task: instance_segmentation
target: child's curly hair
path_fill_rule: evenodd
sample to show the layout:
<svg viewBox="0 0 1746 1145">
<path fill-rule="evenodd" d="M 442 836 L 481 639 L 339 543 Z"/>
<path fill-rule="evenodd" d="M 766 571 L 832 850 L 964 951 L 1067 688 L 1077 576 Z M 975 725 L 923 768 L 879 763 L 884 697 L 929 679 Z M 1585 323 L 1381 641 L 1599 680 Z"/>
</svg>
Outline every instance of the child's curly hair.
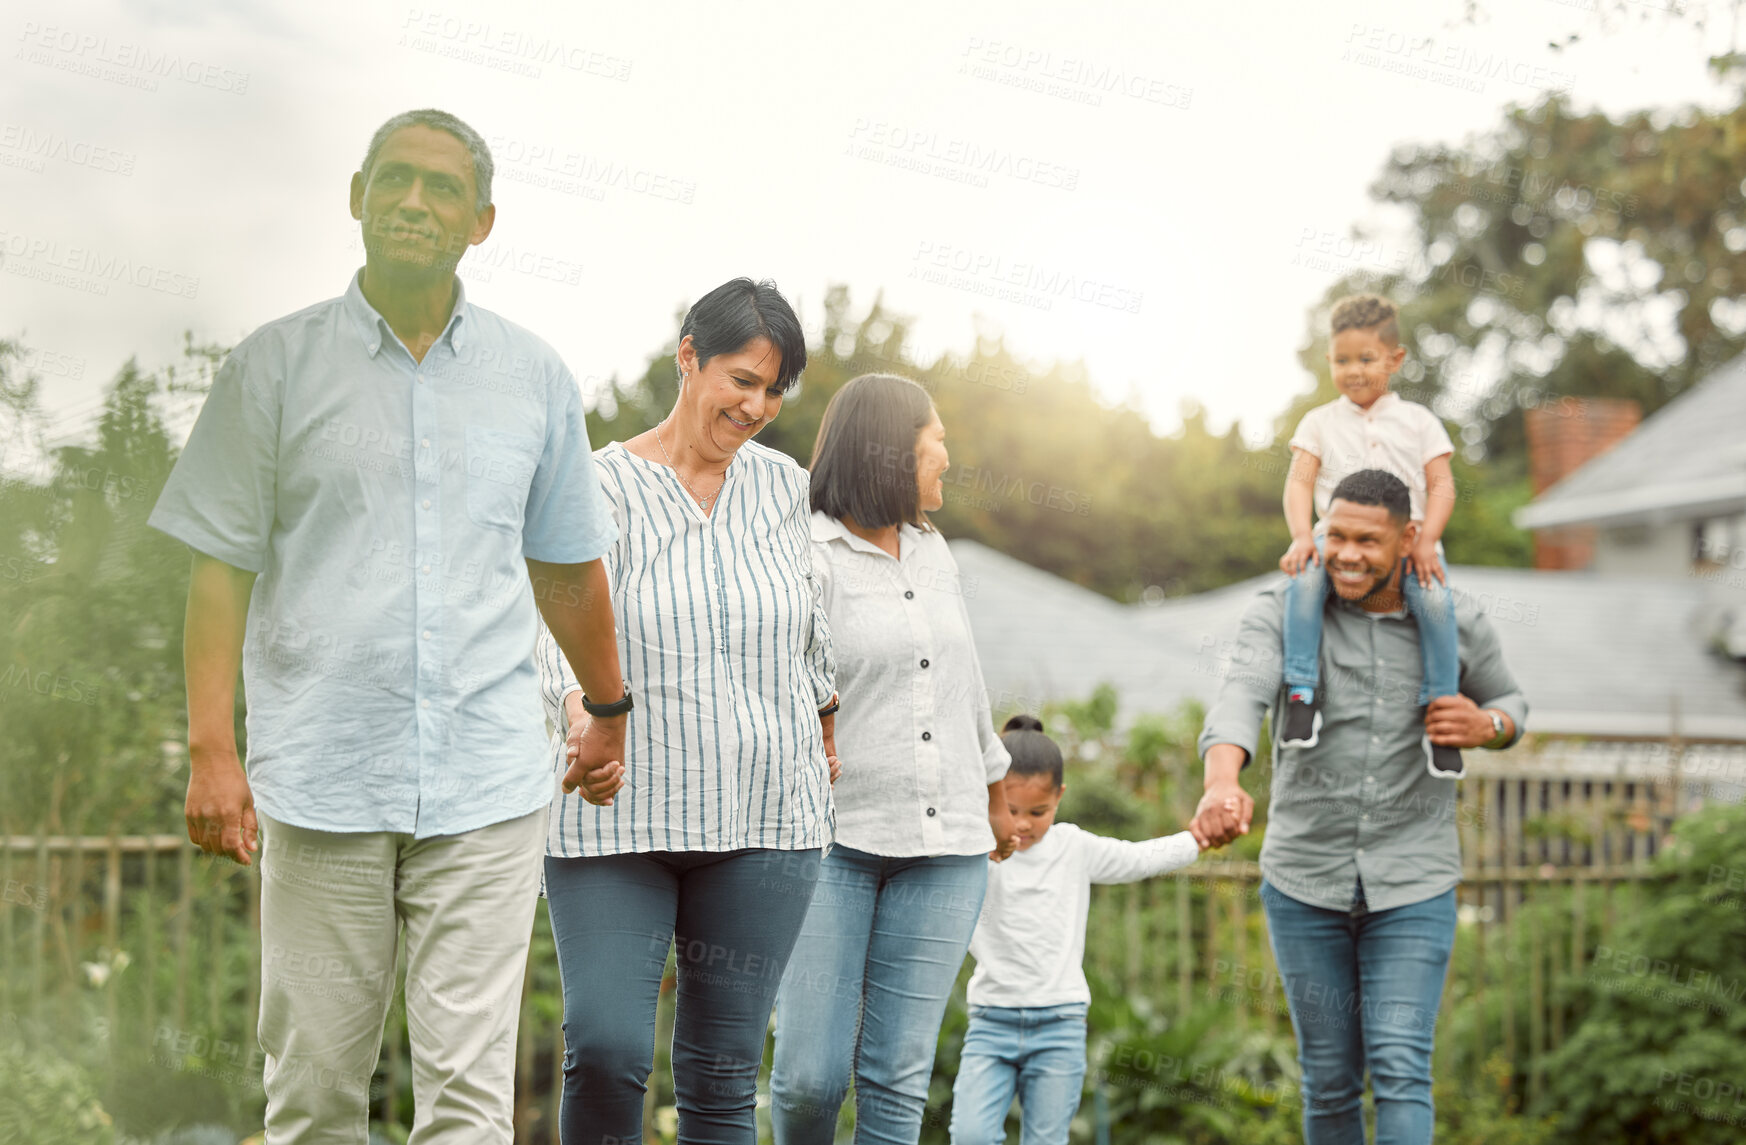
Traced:
<svg viewBox="0 0 1746 1145">
<path fill-rule="evenodd" d="M 1351 329 L 1373 329 L 1380 340 L 1391 347 L 1399 344 L 1398 310 L 1394 303 L 1378 295 L 1366 293 L 1342 297 L 1333 304 L 1329 318 L 1329 336 Z"/>
</svg>

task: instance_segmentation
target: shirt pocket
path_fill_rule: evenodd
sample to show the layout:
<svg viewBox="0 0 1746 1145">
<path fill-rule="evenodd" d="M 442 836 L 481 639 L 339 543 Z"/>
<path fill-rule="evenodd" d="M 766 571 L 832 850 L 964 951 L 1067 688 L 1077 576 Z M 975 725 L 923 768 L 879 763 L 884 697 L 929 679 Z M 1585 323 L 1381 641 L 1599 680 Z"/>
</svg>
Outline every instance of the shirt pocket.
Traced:
<svg viewBox="0 0 1746 1145">
<path fill-rule="evenodd" d="M 522 528 L 531 480 L 543 448 L 543 442 L 537 437 L 486 427 L 469 425 L 466 429 L 466 498 L 469 517 L 477 525 L 516 533 Z"/>
</svg>

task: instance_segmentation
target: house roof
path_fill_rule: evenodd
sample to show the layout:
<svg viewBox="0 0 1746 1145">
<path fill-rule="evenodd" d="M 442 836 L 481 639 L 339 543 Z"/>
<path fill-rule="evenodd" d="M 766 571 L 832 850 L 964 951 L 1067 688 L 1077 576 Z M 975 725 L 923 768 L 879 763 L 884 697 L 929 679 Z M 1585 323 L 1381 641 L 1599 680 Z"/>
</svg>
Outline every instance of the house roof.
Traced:
<svg viewBox="0 0 1746 1145">
<path fill-rule="evenodd" d="M 1491 617 L 1507 662 L 1529 698 L 1529 730 L 1546 733 L 1631 738 L 1664 738 L 1676 731 L 1687 739 L 1746 740 L 1746 666 L 1710 650 L 1703 632 L 1708 598 L 1702 581 L 1566 571 L 1455 566 L 1450 581 Z M 1241 614 L 1257 591 L 1280 575 L 1273 574 L 1155 606 L 1122 605 L 967 539 L 950 543 L 965 579 L 966 600 L 992 705 L 997 713 L 1041 708 L 1047 702 L 1084 699 L 1103 680 L 1117 688 L 1123 724 L 1142 712 L 1171 712 L 1186 698 L 1211 704 L 1219 688 L 1219 646 L 1234 639 Z"/>
<path fill-rule="evenodd" d="M 1620 526 L 1726 515 L 1746 509 L 1746 355 L 1723 366 L 1651 416 L 1614 447 L 1575 470 L 1513 515 L 1518 527 L 1532 529 L 1569 525 Z"/>
</svg>

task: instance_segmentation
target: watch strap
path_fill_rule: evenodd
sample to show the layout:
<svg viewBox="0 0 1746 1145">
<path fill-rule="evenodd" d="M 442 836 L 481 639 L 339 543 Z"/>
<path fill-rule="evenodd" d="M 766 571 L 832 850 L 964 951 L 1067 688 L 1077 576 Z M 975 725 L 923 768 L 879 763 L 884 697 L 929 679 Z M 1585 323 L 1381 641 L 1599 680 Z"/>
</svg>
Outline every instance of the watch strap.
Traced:
<svg viewBox="0 0 1746 1145">
<path fill-rule="evenodd" d="M 593 718 L 612 718 L 629 712 L 634 709 L 633 697 L 626 681 L 622 698 L 608 703 L 597 703 L 590 701 L 586 694 L 582 693 L 582 703 L 584 710 Z"/>
</svg>

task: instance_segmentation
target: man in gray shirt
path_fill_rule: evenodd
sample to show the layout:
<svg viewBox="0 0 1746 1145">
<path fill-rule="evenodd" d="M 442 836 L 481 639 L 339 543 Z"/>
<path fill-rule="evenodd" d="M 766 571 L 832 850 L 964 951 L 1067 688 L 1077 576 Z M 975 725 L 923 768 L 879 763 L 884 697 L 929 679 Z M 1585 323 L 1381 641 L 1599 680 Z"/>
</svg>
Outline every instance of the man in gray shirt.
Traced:
<svg viewBox="0 0 1746 1145">
<path fill-rule="evenodd" d="M 1432 1036 L 1456 926 L 1455 886 L 1461 875 L 1454 776 L 1433 768 L 1430 746 L 1506 748 L 1521 735 L 1528 705 L 1504 662 L 1491 624 L 1467 602 L 1457 600 L 1461 693 L 1418 706 L 1422 662 L 1418 629 L 1400 595 L 1402 564 L 1415 538 L 1406 485 L 1387 471 L 1362 470 L 1343 479 L 1330 500 L 1325 555 L 1331 586 L 1322 635 L 1323 725 L 1314 746 L 1276 749 L 1267 834 L 1261 852 L 1261 896 L 1296 1033 L 1302 1073 L 1305 1145 L 1363 1145 L 1362 1092 L 1367 1071 L 1376 1092 L 1376 1145 L 1428 1142 L 1432 1134 L 1431 1067 Z M 1254 804 L 1237 780 L 1256 750 L 1262 717 L 1281 703 L 1283 583 L 1265 590 L 1245 611 L 1235 644 L 1223 650 L 1225 680 L 1198 742 L 1206 765 L 1204 794 L 1190 828 L 1204 845 L 1220 846 L 1249 830 Z"/>
</svg>

